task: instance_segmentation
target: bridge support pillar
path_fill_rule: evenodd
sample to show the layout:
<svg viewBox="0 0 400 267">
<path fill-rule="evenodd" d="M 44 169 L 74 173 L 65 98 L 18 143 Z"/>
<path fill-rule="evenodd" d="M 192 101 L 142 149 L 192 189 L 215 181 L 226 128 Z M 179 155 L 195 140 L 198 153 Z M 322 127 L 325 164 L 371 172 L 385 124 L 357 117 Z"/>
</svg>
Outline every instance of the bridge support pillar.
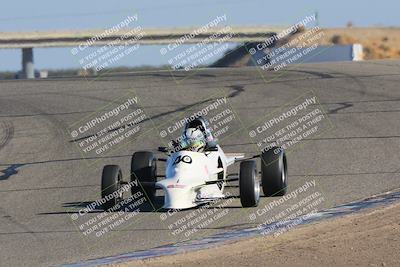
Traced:
<svg viewBox="0 0 400 267">
<path fill-rule="evenodd" d="M 22 48 L 22 74 L 24 77 L 25 78 L 30 79 L 34 79 L 35 78 L 34 73 L 33 53 L 33 48 Z"/>
</svg>

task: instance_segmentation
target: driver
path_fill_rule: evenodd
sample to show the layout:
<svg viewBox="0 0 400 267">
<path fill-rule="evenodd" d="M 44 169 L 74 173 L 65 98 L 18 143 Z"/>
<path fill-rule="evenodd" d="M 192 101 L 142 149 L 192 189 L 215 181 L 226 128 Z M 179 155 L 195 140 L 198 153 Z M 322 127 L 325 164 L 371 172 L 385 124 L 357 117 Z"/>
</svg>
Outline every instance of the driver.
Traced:
<svg viewBox="0 0 400 267">
<path fill-rule="evenodd" d="M 202 131 L 200 129 L 196 128 L 187 128 L 184 133 L 184 139 L 183 137 L 184 145 L 185 149 L 188 150 L 195 152 L 204 152 L 204 151 L 206 147 L 206 141 Z"/>
<path fill-rule="evenodd" d="M 201 117 L 199 117 L 187 123 L 185 126 L 183 134 L 183 140 L 185 149 L 197 152 L 204 152 L 207 148 L 216 147 L 217 144 L 212 136 L 211 131 L 208 127 L 208 122 Z"/>
</svg>

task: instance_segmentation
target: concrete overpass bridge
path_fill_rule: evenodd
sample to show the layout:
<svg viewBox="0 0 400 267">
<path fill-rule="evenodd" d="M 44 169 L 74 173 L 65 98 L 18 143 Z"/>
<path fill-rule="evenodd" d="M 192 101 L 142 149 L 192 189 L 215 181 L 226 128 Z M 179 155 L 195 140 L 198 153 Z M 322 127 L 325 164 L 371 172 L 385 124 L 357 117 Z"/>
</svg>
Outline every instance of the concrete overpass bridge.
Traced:
<svg viewBox="0 0 400 267">
<path fill-rule="evenodd" d="M 22 70 L 25 78 L 34 78 L 34 63 L 33 48 L 62 47 L 78 47 L 83 44 L 90 46 L 103 46 L 117 39 L 124 38 L 132 45 L 138 44 L 149 45 L 154 45 L 171 44 L 182 38 L 186 38 L 183 44 L 197 43 L 201 42 L 205 39 L 214 34 L 218 34 L 223 28 L 219 27 L 215 27 L 189 38 L 185 37 L 192 34 L 195 28 L 170 28 L 148 29 L 142 29 L 143 35 L 140 39 L 134 40 L 128 35 L 133 28 L 125 28 L 111 34 L 106 35 L 101 38 L 97 38 L 95 42 L 87 42 L 95 36 L 101 36 L 106 31 L 102 29 L 95 30 L 65 31 L 15 32 L 0 32 L 0 49 L 22 49 Z M 229 31 L 231 38 L 225 40 L 221 39 L 220 42 L 236 42 L 240 43 L 247 42 L 262 42 L 272 33 L 278 33 L 287 28 L 285 27 L 258 26 L 252 27 L 238 27 L 230 26 Z"/>
</svg>

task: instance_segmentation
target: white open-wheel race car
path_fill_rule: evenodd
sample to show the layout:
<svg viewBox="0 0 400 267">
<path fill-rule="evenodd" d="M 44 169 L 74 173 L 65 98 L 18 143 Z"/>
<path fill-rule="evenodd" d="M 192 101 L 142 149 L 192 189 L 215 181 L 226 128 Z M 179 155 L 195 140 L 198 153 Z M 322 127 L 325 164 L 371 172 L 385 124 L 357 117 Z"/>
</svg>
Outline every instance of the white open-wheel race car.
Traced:
<svg viewBox="0 0 400 267">
<path fill-rule="evenodd" d="M 243 207 L 254 207 L 258 205 L 260 197 L 260 186 L 265 196 L 283 196 L 287 190 L 287 162 L 285 152 L 282 148 L 274 147 L 257 155 L 245 158 L 244 154 L 232 153 L 224 153 L 220 146 L 214 142 L 210 145 L 206 144 L 201 151 L 188 149 L 184 146 L 178 146 L 169 151 L 166 147 L 158 147 L 159 151 L 165 153 L 167 157 L 157 159 L 153 152 L 145 151 L 134 152 L 131 161 L 131 173 L 130 177 L 131 183 L 138 186 L 130 186 L 132 195 L 140 191 L 146 196 L 147 200 L 151 201 L 155 199 L 157 189 L 164 191 L 163 209 L 189 209 L 219 199 L 225 198 L 224 191 L 226 184 L 239 180 L 240 201 Z M 117 165 L 107 165 L 103 168 L 101 185 L 102 193 L 102 199 L 106 199 L 102 207 L 106 210 L 110 210 L 124 199 L 122 187 L 129 182 L 123 181 L 121 168 Z M 240 163 L 239 175 L 233 176 L 228 174 L 227 168 L 235 163 Z M 166 162 L 164 175 L 157 175 L 157 162 Z M 260 158 L 261 168 L 261 180 L 257 169 L 256 158 Z M 204 130 L 205 123 L 201 121 Z"/>
</svg>

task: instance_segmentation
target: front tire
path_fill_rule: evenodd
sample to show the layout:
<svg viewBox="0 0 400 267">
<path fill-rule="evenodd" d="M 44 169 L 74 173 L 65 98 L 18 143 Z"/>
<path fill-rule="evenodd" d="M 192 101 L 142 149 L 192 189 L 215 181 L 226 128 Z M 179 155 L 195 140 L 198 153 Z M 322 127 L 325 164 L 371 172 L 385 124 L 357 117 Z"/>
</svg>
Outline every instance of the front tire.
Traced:
<svg viewBox="0 0 400 267">
<path fill-rule="evenodd" d="M 101 195 L 103 199 L 108 198 L 108 199 L 103 205 L 104 210 L 110 210 L 120 202 L 122 198 L 122 193 L 114 193 L 120 191 L 122 180 L 122 171 L 118 165 L 106 165 L 103 169 L 102 175 L 101 190 Z"/>
<path fill-rule="evenodd" d="M 250 160 L 241 162 L 240 167 L 239 184 L 240 198 L 242 207 L 254 207 L 258 206 L 260 195 L 260 185 L 257 179 L 257 170 L 255 161 Z"/>
<path fill-rule="evenodd" d="M 286 194 L 287 190 L 287 163 L 285 151 L 279 147 L 273 147 L 267 151 L 262 153 L 261 158 L 261 172 L 262 188 L 265 196 L 269 197 L 274 196 L 282 196 Z"/>
<path fill-rule="evenodd" d="M 157 160 L 152 152 L 144 151 L 140 151 L 134 153 L 131 160 L 131 181 L 135 181 L 137 179 L 139 183 L 138 186 L 131 187 L 132 195 L 140 191 L 145 193 L 147 199 L 151 201 L 155 200 L 156 193 L 156 189 L 155 184 L 157 181 Z"/>
</svg>

